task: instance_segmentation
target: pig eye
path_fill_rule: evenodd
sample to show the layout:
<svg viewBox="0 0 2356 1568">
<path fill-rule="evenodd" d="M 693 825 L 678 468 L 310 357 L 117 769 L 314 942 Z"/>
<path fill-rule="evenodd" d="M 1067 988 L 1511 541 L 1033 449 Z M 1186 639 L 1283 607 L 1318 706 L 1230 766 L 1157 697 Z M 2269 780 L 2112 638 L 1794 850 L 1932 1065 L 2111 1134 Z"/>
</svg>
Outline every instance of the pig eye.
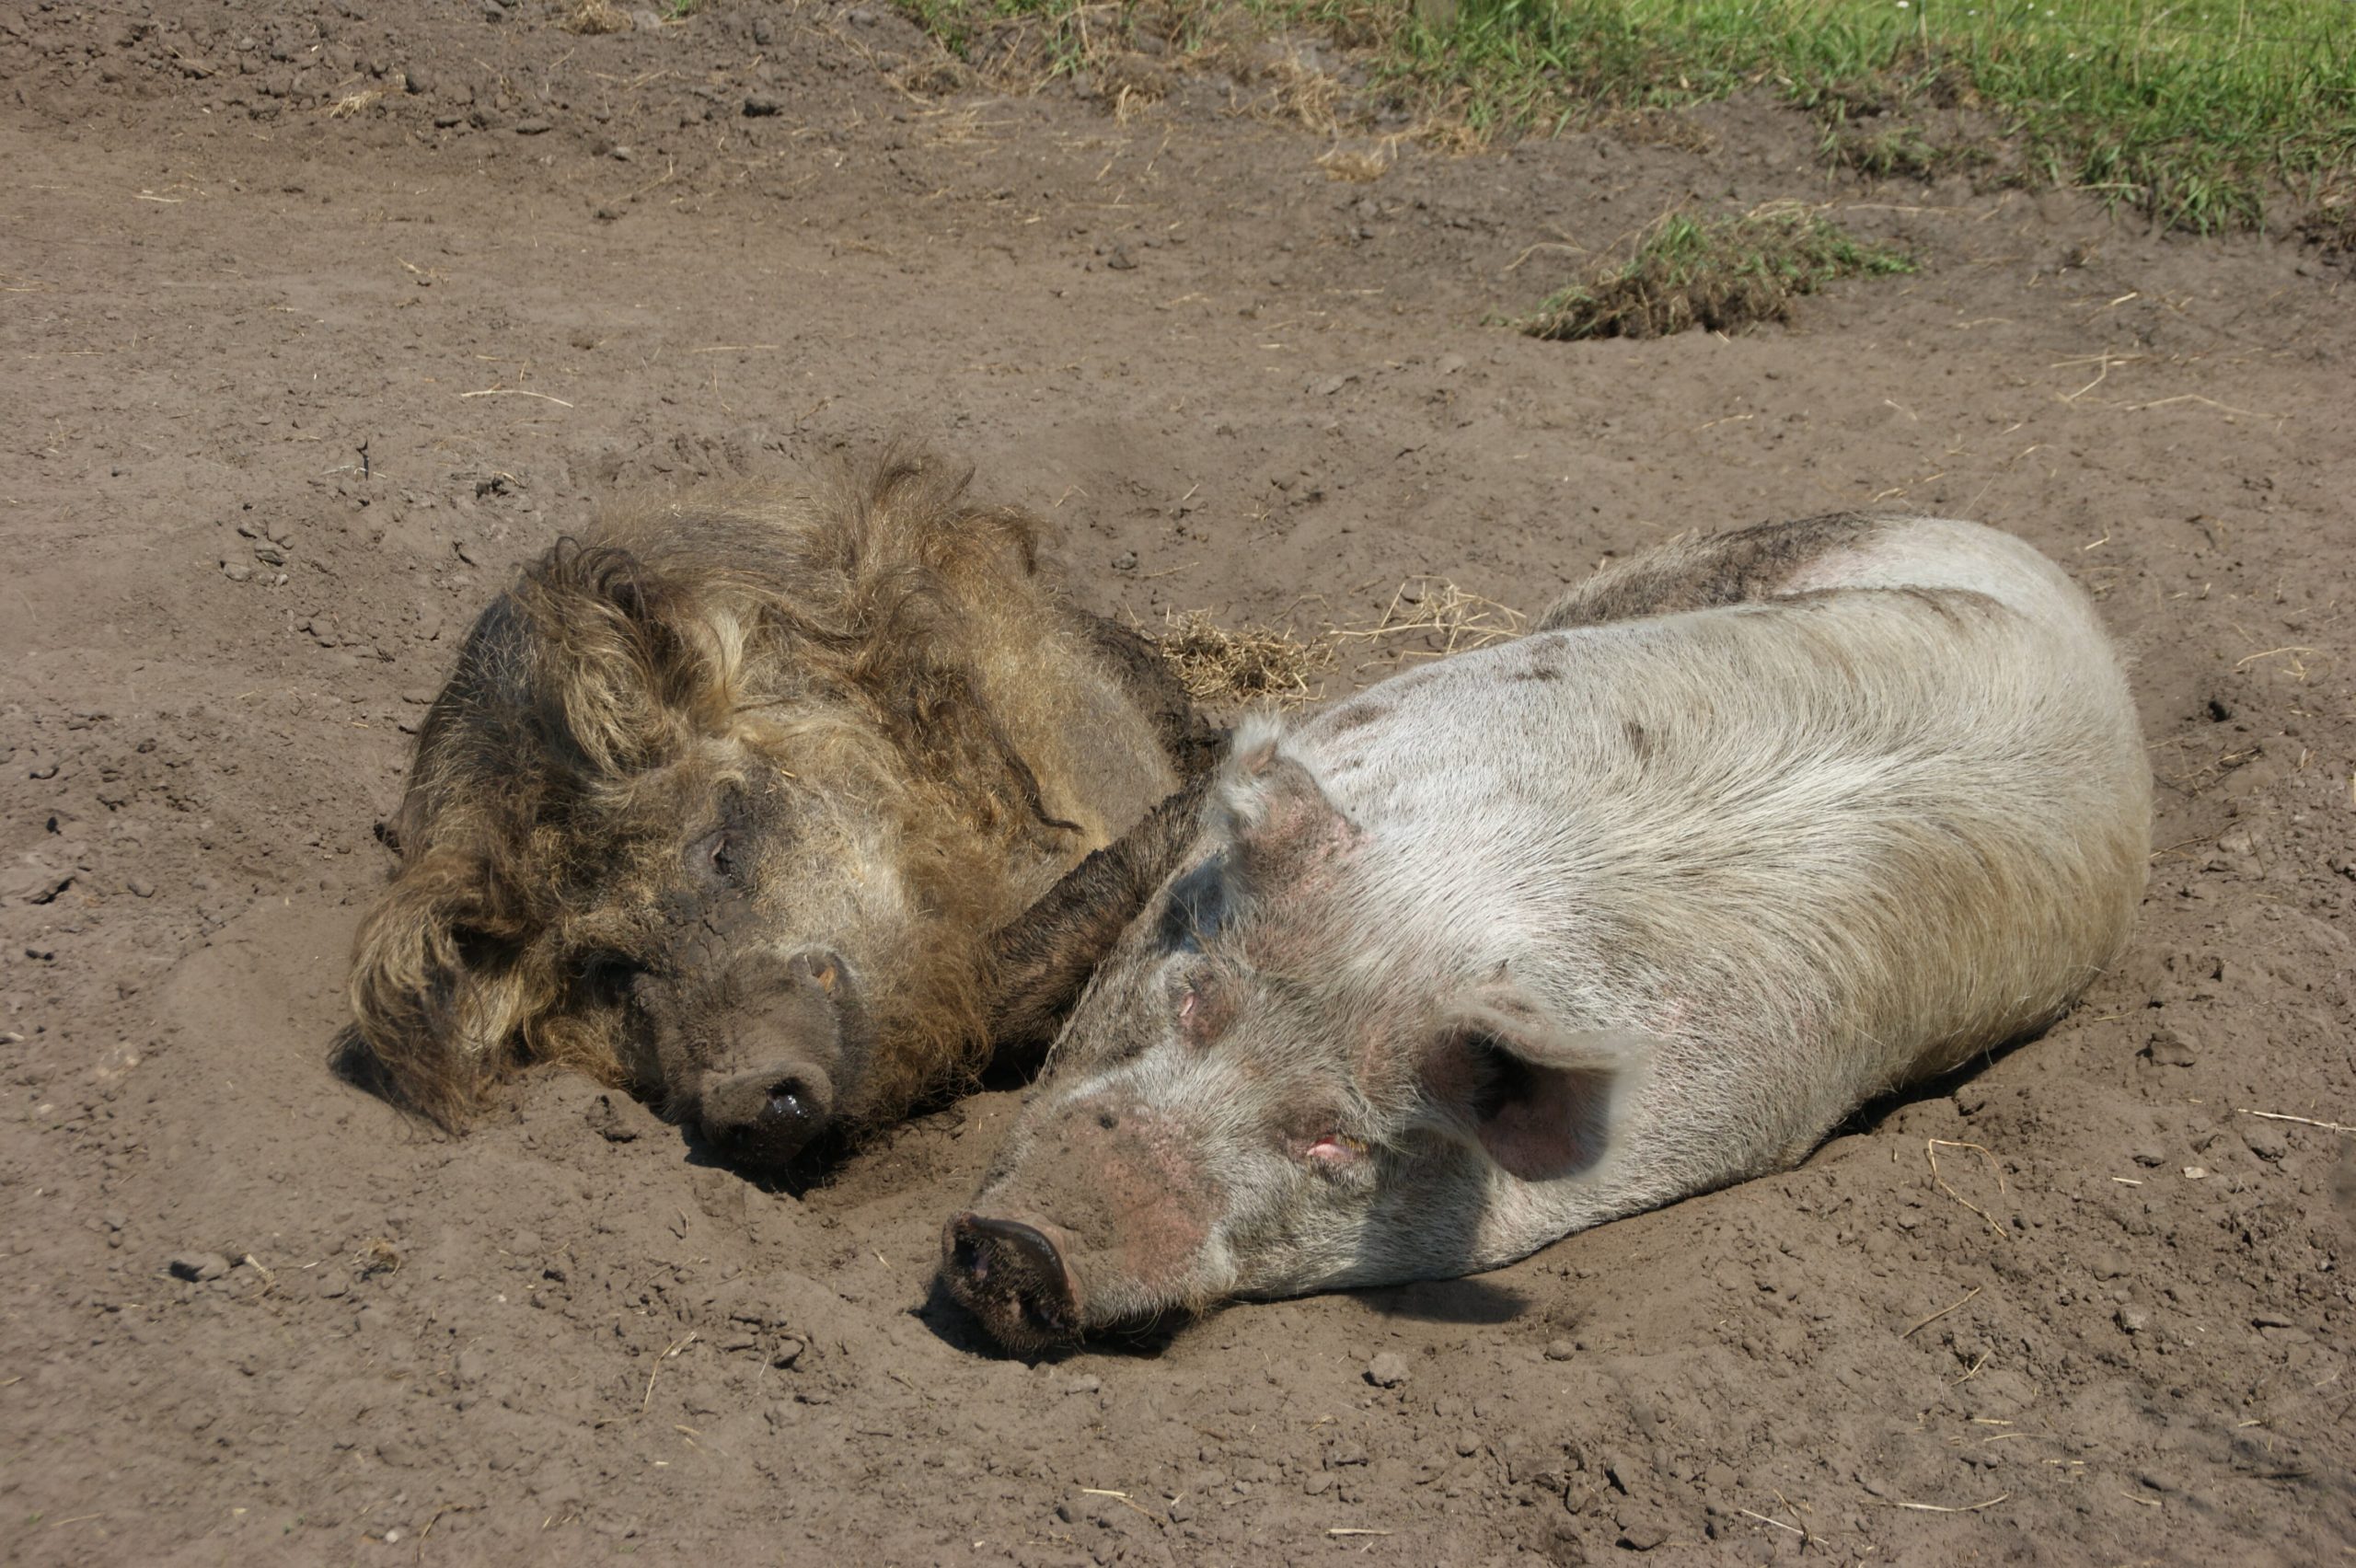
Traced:
<svg viewBox="0 0 2356 1568">
<path fill-rule="evenodd" d="M 1367 1140 L 1336 1129 L 1328 1129 L 1299 1147 L 1299 1158 L 1311 1170 L 1334 1177 L 1357 1176 L 1370 1150 Z"/>
<path fill-rule="evenodd" d="M 583 954 L 578 962 L 581 986 L 589 996 L 602 1002 L 621 1003 L 630 999 L 642 966 L 629 956 L 620 952 L 602 950 Z"/>
<path fill-rule="evenodd" d="M 687 853 L 687 868 L 696 876 L 731 884 L 739 882 L 745 868 L 746 824 L 743 801 L 732 793 L 723 801 L 721 821 L 716 826 L 691 844 Z"/>
<path fill-rule="evenodd" d="M 723 882 L 733 882 L 738 869 L 733 833 L 723 825 L 704 836 L 690 846 L 687 857 L 689 869 L 699 876 L 715 877 Z"/>
</svg>

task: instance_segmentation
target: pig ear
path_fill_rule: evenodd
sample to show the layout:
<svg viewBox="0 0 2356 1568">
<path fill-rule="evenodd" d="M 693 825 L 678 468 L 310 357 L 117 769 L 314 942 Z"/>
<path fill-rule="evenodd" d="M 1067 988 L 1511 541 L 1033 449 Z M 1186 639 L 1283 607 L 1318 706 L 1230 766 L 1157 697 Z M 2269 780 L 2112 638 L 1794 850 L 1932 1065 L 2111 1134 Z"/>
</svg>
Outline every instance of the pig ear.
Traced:
<svg viewBox="0 0 2356 1568">
<path fill-rule="evenodd" d="M 483 901 L 483 868 L 459 853 L 439 848 L 405 870 L 357 932 L 349 992 L 355 1024 L 342 1054 L 344 1068 L 402 1105 L 449 1129 L 460 1125 L 478 1109 L 488 1088 L 512 1064 L 516 1040 L 527 1010 L 516 945 L 490 937 L 477 922 Z"/>
<path fill-rule="evenodd" d="M 1590 1172 L 1613 1153 L 1620 1111 L 1647 1066 L 1650 1043 L 1644 1036 L 1619 1032 L 1576 1030 L 1563 1026 L 1529 990 L 1507 979 L 1476 987 L 1449 1010 L 1425 1074 L 1427 1087 L 1472 1124 L 1483 1147 L 1500 1168 L 1522 1181 L 1547 1181 Z"/>
<path fill-rule="evenodd" d="M 1237 867 L 1248 885 L 1273 872 L 1294 879 L 1342 856 L 1357 845 L 1362 832 L 1332 801 L 1306 766 L 1280 749 L 1282 732 L 1273 720 L 1254 719 L 1238 727 L 1230 759 L 1222 774 L 1210 814 L 1214 823 L 1235 844 Z"/>
</svg>

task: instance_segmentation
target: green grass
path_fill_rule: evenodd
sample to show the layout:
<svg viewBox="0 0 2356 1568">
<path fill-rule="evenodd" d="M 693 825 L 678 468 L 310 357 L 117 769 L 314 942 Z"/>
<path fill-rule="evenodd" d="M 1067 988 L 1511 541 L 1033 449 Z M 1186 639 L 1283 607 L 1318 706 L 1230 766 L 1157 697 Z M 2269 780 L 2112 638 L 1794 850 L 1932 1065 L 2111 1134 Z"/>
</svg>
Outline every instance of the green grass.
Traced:
<svg viewBox="0 0 2356 1568">
<path fill-rule="evenodd" d="M 2178 227 L 2202 232 L 2254 225 L 2278 193 L 2310 206 L 2356 183 L 2356 5 L 2350 0 L 902 0 L 953 51 L 998 20 L 1022 17 L 1052 33 L 1051 69 L 1085 69 L 1090 53 L 1143 25 L 1186 46 L 1248 23 L 1262 29 L 1313 29 L 1360 52 L 1384 94 L 1423 121 L 1464 126 L 1476 135 L 1558 129 L 1628 108 L 1688 104 L 1754 86 L 1779 94 L 1826 121 L 1830 153 L 1857 122 L 1927 107 L 1981 110 L 1992 134 L 2014 144 L 2015 177 L 2088 188 Z M 1898 156 L 1888 172 L 1919 172 Z"/>
<path fill-rule="evenodd" d="M 2176 225 L 2204 232 L 2258 223 L 2270 188 L 2344 182 L 2356 171 L 2356 16 L 2345 0 L 2057 0 L 2051 3 L 1858 0 L 1466 0 L 1449 26 L 1410 28 L 1390 66 L 1421 81 L 1453 84 L 1475 123 L 1559 123 L 1583 101 L 1670 103 L 1716 96 L 1757 82 L 1836 123 L 1924 102 L 1981 109 L 2019 143 L 2034 176 L 2097 190 Z"/>
<path fill-rule="evenodd" d="M 1708 219 L 1674 212 L 1646 229 L 1625 263 L 1600 269 L 1545 300 L 1532 316 L 1514 324 L 1530 336 L 1562 340 L 1619 336 L 1646 339 L 1694 329 L 1732 332 L 1757 322 L 1788 320 L 1793 300 L 1841 277 L 1912 272 L 1915 263 L 1902 251 L 1857 238 L 1806 208 L 1782 203 L 1728 218 Z"/>
</svg>

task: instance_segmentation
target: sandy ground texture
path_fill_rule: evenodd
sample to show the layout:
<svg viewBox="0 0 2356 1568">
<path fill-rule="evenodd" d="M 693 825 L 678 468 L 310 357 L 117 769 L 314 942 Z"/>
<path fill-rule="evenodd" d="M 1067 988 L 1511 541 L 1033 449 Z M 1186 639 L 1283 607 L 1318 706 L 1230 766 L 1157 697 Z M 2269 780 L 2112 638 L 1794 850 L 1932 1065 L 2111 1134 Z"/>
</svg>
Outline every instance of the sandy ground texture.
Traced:
<svg viewBox="0 0 2356 1568">
<path fill-rule="evenodd" d="M 1598 133 L 1462 157 L 1401 144 L 1376 179 L 1329 179 L 1330 140 L 1256 112 L 1253 81 L 1161 78 L 1167 96 L 920 94 L 930 55 L 893 13 L 721 0 L 686 23 L 576 37 L 539 3 L 41 4 L 0 14 L 0 615 L 5 1004 L 0 1028 L 0 1559 L 11 1562 L 1820 1562 L 2313 1564 L 2351 1560 L 2356 1137 L 2355 1040 L 2350 605 L 2356 598 L 2356 299 L 2341 264 L 2285 240 L 2155 237 L 2077 197 L 1855 184 L 1821 173 L 1808 125 L 1764 104 L 1708 110 L 1671 142 Z M 1172 606 L 1249 619 L 1366 620 L 1420 571 L 1530 611 L 1606 557 L 1670 533 L 1878 502 L 2015 528 L 2076 573 L 2132 654 L 2160 795 L 2150 901 L 2130 956 L 2050 1035 L 1860 1120 L 1799 1170 L 1580 1236 L 1484 1279 L 1230 1309 L 1151 1349 L 1007 1360 L 930 1290 L 938 1232 L 1011 1121 L 1011 1086 L 930 1114 L 798 1199 L 703 1165 L 650 1111 L 576 1078 L 538 1078 L 468 1138 L 426 1134 L 327 1071 L 352 923 L 388 868 L 371 827 L 396 800 L 412 729 L 469 619 L 511 569 L 616 489 L 762 472 L 899 433 L 975 460 L 989 493 L 1046 513 L 1084 596 L 1155 626 Z M 1813 298 L 1790 328 L 1641 343 L 1538 344 L 1492 323 L 1687 196 L 1730 206 L 1796 197 L 1923 253 L 1923 273 Z"/>
</svg>

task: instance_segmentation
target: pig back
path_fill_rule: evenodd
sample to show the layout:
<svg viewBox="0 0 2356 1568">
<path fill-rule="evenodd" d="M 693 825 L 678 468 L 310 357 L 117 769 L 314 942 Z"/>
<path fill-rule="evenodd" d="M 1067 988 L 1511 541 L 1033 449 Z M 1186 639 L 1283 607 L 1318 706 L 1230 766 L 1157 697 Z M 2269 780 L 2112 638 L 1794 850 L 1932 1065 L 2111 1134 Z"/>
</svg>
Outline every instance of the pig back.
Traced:
<svg viewBox="0 0 2356 1568">
<path fill-rule="evenodd" d="M 1551 630 L 1395 678 L 1312 720 L 1288 743 L 1369 838 L 1352 896 L 1382 916 L 1384 946 L 1459 982 L 1507 966 L 1570 1022 L 1649 1035 L 1653 1068 L 1618 1138 L 1627 1152 L 1612 1193 L 1587 1197 L 1618 1214 L 1797 1159 L 1859 1101 L 2050 1022 L 2119 951 L 2142 894 L 2148 845 L 2149 776 L 2123 673 L 2084 594 L 2026 544 L 1973 525 L 1905 520 L 1807 562 L 1773 594 L 1731 605 Z"/>
</svg>

